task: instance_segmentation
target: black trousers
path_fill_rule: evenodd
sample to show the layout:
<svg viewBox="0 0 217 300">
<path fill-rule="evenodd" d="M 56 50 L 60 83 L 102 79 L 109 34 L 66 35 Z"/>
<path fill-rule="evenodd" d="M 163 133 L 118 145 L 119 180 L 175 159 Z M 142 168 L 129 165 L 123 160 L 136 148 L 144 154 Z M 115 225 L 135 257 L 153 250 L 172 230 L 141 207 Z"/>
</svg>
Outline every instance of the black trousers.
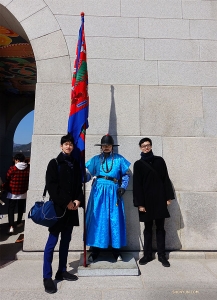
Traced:
<svg viewBox="0 0 217 300">
<path fill-rule="evenodd" d="M 156 232 L 157 248 L 158 256 L 166 255 L 165 254 L 165 233 L 164 226 L 165 218 L 161 218 L 163 219 L 157 219 L 155 220 L 156 228 Z M 152 256 L 152 234 L 153 220 L 152 220 L 148 222 L 144 222 L 145 226 L 144 233 L 144 255 L 147 256 Z"/>
<path fill-rule="evenodd" d="M 21 223 L 23 214 L 25 210 L 26 203 L 26 199 L 22 199 L 16 200 L 12 199 L 8 199 L 9 203 L 8 210 L 8 216 L 9 226 L 13 226 L 14 228 L 14 215 L 16 204 L 18 205 L 18 211 L 17 224 Z"/>
</svg>

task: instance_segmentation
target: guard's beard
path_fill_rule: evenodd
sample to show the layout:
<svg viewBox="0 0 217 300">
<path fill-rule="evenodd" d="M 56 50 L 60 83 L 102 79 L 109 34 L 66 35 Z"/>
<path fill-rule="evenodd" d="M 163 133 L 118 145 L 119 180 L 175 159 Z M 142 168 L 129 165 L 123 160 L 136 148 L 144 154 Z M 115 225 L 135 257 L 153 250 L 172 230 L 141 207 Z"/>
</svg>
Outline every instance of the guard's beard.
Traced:
<svg viewBox="0 0 217 300">
<path fill-rule="evenodd" d="M 111 152 L 103 152 L 105 158 L 109 157 Z"/>
</svg>

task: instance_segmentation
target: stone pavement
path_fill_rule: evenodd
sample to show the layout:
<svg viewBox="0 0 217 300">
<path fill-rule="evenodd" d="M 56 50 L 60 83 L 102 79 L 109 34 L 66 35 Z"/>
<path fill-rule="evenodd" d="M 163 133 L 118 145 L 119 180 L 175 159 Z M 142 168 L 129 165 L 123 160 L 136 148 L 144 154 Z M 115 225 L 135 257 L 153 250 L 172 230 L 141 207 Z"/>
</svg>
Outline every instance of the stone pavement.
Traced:
<svg viewBox="0 0 217 300">
<path fill-rule="evenodd" d="M 117 276 L 95 277 L 79 277 L 78 281 L 74 282 L 56 282 L 58 290 L 56 294 L 50 295 L 45 293 L 42 282 L 42 253 L 27 253 L 19 252 L 22 248 L 22 243 L 14 243 L 23 230 L 17 231 L 15 235 L 9 237 L 6 233 L 7 228 L 7 224 L 0 224 L 0 298 L 6 300 L 56 299 L 109 300 L 138 300 L 142 299 L 153 300 L 187 299 L 192 300 L 217 300 L 217 261 L 215 253 L 206 257 L 203 253 L 190 253 L 181 254 L 172 252 L 170 260 L 171 268 L 164 268 L 156 259 L 144 266 L 139 266 L 140 272 L 140 276 Z M 76 274 L 79 265 L 80 253 L 69 253 L 68 269 L 71 273 Z M 58 262 L 55 257 L 53 265 L 54 272 L 56 271 Z M 138 260 L 138 253 L 134 253 L 135 256 Z M 18 260 L 14 260 L 16 252 Z"/>
</svg>

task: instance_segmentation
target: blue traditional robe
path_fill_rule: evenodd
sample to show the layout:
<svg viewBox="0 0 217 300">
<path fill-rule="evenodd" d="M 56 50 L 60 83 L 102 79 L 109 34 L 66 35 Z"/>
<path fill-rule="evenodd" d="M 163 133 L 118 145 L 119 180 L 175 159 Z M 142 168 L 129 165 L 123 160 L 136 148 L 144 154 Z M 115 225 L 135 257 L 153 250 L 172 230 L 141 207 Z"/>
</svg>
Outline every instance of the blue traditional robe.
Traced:
<svg viewBox="0 0 217 300">
<path fill-rule="evenodd" d="M 96 178 L 93 183 L 88 203 L 86 215 L 86 245 L 102 248 L 108 248 L 109 245 L 115 248 L 120 248 L 126 245 L 126 228 L 124 204 L 122 197 L 118 202 L 117 191 L 119 187 L 126 189 L 129 182 L 129 175 L 127 174 L 130 164 L 124 157 L 116 153 L 112 153 L 107 159 L 107 170 L 103 154 L 95 156 L 86 163 L 86 167 L 92 176 L 109 176 L 117 179 L 121 181 L 121 184 L 117 183 L 113 181 L 101 178 Z M 104 171 L 111 170 L 108 172 Z"/>
</svg>

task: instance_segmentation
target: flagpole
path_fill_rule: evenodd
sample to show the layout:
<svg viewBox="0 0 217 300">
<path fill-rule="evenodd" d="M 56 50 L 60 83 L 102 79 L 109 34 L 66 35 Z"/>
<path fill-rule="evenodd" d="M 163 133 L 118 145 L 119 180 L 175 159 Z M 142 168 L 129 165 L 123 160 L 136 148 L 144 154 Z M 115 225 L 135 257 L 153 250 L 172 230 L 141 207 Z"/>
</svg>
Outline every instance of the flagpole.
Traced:
<svg viewBox="0 0 217 300">
<path fill-rule="evenodd" d="M 83 187 L 84 193 L 84 204 L 83 221 L 83 229 L 84 227 L 83 234 L 83 239 L 84 239 L 83 243 L 84 253 L 83 266 L 86 267 L 87 267 L 87 265 L 86 260 L 87 262 L 86 256 L 87 252 L 86 254 L 86 185 L 85 180 L 84 181 L 84 189 Z M 83 174 L 84 179 L 85 179 L 86 175 L 85 177 L 86 172 L 85 163 L 86 145 L 86 129 L 85 127 L 84 142 L 85 146 L 84 151 L 84 157 L 83 172 L 84 176 Z"/>
<path fill-rule="evenodd" d="M 79 161 L 83 179 L 85 179 L 86 170 L 85 167 L 85 138 L 86 130 L 88 127 L 89 96 L 88 93 L 88 76 L 86 56 L 86 46 L 84 28 L 84 12 L 80 12 L 81 19 L 81 23 L 78 36 L 78 40 L 76 50 L 76 57 L 74 61 L 74 66 L 72 79 L 71 96 L 71 101 L 69 117 L 68 122 L 68 132 L 73 136 L 76 146 L 77 151 L 75 155 L 78 155 L 77 159 Z M 86 191 L 85 180 L 83 180 L 84 204 L 83 224 L 84 230 L 83 229 L 84 255 L 84 259 L 83 266 L 86 267 L 86 218 Z"/>
</svg>

